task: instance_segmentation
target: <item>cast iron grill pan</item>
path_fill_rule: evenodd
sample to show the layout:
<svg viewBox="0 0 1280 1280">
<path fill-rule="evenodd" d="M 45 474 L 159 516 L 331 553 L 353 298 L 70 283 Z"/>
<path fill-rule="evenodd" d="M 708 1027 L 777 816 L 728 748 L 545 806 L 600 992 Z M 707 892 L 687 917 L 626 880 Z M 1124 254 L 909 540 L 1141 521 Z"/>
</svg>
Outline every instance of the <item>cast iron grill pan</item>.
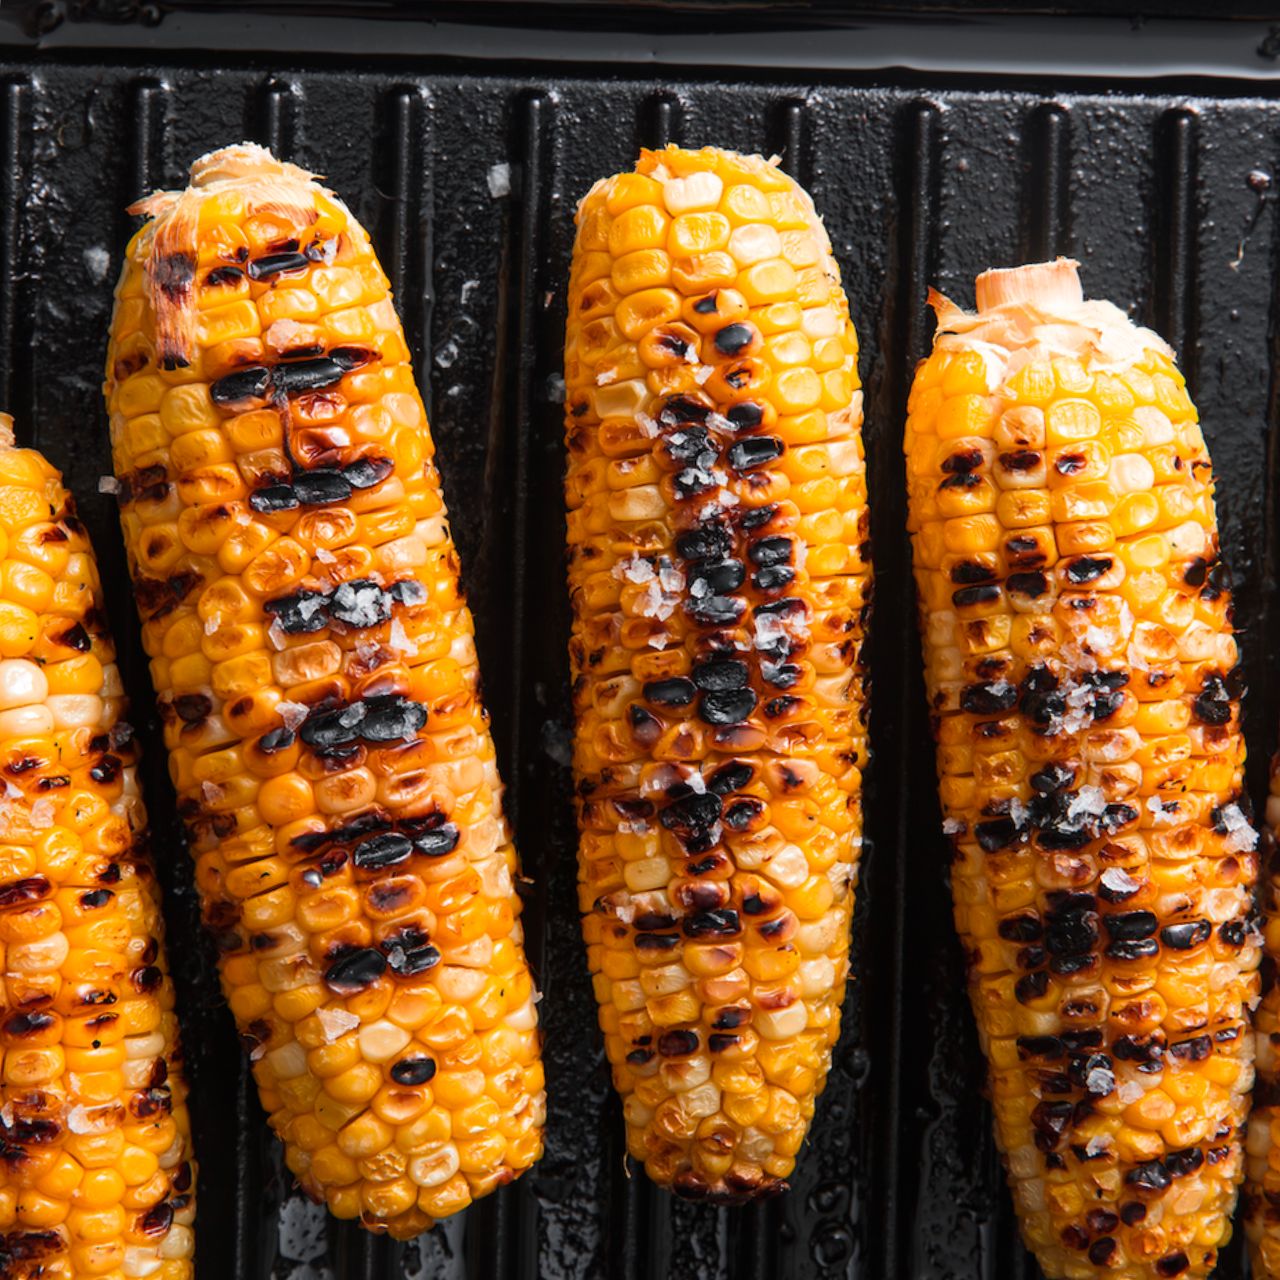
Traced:
<svg viewBox="0 0 1280 1280">
<path fill-rule="evenodd" d="M 995 1153 L 948 896 L 908 565 L 900 437 L 909 378 L 932 333 L 923 298 L 930 282 L 969 304 L 977 270 L 1070 252 L 1084 260 L 1086 289 L 1114 299 L 1177 346 L 1214 454 L 1226 557 L 1234 572 L 1248 683 L 1250 782 L 1260 798 L 1276 722 L 1275 484 L 1274 303 L 1277 103 L 1244 96 L 1247 86 L 1205 80 L 1189 96 L 1152 83 L 1108 86 L 850 76 L 790 81 L 711 71 L 659 87 L 594 69 L 521 69 L 496 48 L 492 64 L 287 64 L 269 56 L 100 64 L 90 55 L 10 52 L 0 71 L 0 401 L 17 415 L 20 437 L 64 467 L 101 554 L 122 665 L 147 750 L 145 775 L 191 1072 L 200 1177 L 199 1274 L 220 1280 L 534 1280 L 856 1277 L 860 1280 L 1023 1280 L 1035 1274 L 1019 1243 Z M 97 491 L 111 464 L 99 386 L 112 287 L 132 224 L 123 207 L 157 185 L 180 185 L 195 155 L 246 136 L 324 174 L 369 228 L 394 286 L 431 416 L 477 628 L 486 692 L 529 886 L 525 919 L 531 959 L 541 979 L 550 1104 L 546 1156 L 531 1174 L 414 1243 L 399 1246 L 334 1223 L 290 1188 L 219 995 L 173 806 L 111 498 Z M 595 178 L 630 165 L 637 147 L 674 141 L 773 153 L 815 194 L 843 269 L 862 345 L 877 581 L 868 844 L 844 1034 L 789 1196 L 746 1210 L 716 1210 L 676 1201 L 624 1167 L 621 1120 L 603 1061 L 576 914 L 575 836 L 569 785 L 559 360 L 574 203 Z M 490 170 L 510 165 L 510 193 L 491 196 Z M 1218 1275 L 1244 1276 L 1234 1249 Z"/>
</svg>

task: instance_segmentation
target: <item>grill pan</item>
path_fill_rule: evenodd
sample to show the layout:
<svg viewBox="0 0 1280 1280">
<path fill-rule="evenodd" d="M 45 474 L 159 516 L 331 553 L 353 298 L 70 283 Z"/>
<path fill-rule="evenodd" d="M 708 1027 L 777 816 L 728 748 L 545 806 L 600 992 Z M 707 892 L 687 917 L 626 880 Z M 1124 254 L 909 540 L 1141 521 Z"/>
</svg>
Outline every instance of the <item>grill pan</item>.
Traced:
<svg viewBox="0 0 1280 1280">
<path fill-rule="evenodd" d="M 17 416 L 19 436 L 63 467 L 99 548 L 124 675 L 148 752 L 144 770 L 191 1076 L 200 1177 L 198 1273 L 221 1280 L 532 1280 L 856 1277 L 862 1280 L 1026 1280 L 1038 1274 L 1020 1246 L 980 1097 L 982 1072 L 953 931 L 915 631 L 899 440 L 910 373 L 928 346 L 927 284 L 969 303 L 977 270 L 1070 252 L 1084 261 L 1086 290 L 1115 300 L 1177 347 L 1216 462 L 1225 557 L 1233 570 L 1246 673 L 1251 794 L 1260 799 L 1280 702 L 1276 569 L 1277 297 L 1280 104 L 1270 99 L 1280 38 L 1259 1 L 1243 8 L 1175 0 L 1145 24 L 1095 3 L 1059 3 L 1059 16 L 994 15 L 962 3 L 916 24 L 894 15 L 852 15 L 832 2 L 755 5 L 372 5 L 360 17 L 325 3 L 219 7 L 103 2 L 16 4 L 0 15 L 0 401 Z M 223 1008 L 172 801 L 111 498 L 97 489 L 110 464 L 99 386 L 112 288 L 131 223 L 123 207 L 154 186 L 181 185 L 191 157 L 244 136 L 324 174 L 369 229 L 395 289 L 433 426 L 476 624 L 486 691 L 526 875 L 526 936 L 542 989 L 549 1109 L 546 1156 L 528 1176 L 415 1242 L 401 1246 L 336 1223 L 292 1190 Z M 672 141 L 778 153 L 825 214 L 861 338 L 878 591 L 870 650 L 874 682 L 867 843 L 843 1036 L 789 1195 L 748 1210 L 716 1210 L 675 1201 L 624 1166 L 621 1116 L 609 1085 L 577 922 L 562 561 L 560 355 L 574 203 L 595 178 L 630 165 L 637 147 Z M 1217 1275 L 1242 1280 L 1246 1267 L 1233 1247 Z"/>
</svg>

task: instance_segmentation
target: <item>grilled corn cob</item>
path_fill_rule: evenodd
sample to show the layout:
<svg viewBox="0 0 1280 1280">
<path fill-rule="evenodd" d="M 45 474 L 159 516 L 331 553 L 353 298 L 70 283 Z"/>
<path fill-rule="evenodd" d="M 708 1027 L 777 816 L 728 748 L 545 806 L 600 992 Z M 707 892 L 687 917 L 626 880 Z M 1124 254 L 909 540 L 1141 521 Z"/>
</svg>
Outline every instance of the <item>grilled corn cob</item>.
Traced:
<svg viewBox="0 0 1280 1280">
<path fill-rule="evenodd" d="M 338 1215 L 407 1238 L 517 1175 L 540 1155 L 544 1096 L 532 981 L 523 953 L 511 844 L 486 716 L 481 706 L 471 617 L 462 596 L 428 428 L 387 282 L 361 225 L 308 174 L 246 144 L 197 160 L 185 193 L 158 193 L 136 207 L 151 219 L 132 240 L 117 295 L 106 383 L 124 533 L 167 744 L 224 982 L 271 1123 L 302 1186 Z"/>
<path fill-rule="evenodd" d="M 12 419 L 0 414 L 0 905 L 0 1273 L 7 1280 L 152 1277 L 156 1280 L 185 1280 L 192 1275 L 194 1174 L 172 987 L 164 960 L 157 888 L 146 852 L 145 816 L 136 780 L 136 761 L 90 544 L 59 475 L 37 452 L 13 448 Z"/>
<path fill-rule="evenodd" d="M 1245 1232 L 1249 1243 L 1253 1280 L 1280 1280 L 1280 986 L 1276 981 L 1276 964 L 1280 956 L 1280 752 L 1271 761 L 1270 792 L 1266 807 L 1263 839 L 1267 864 L 1262 896 L 1265 913 L 1263 995 L 1255 1016 L 1256 1083 L 1246 1143 Z"/>
<path fill-rule="evenodd" d="M 865 683 L 860 659 L 870 592 L 867 506 L 856 338 L 828 240 L 807 194 L 769 162 L 712 149 L 692 150 L 644 151 L 635 170 L 598 183 L 581 203 L 571 279 L 565 363 L 569 580 L 575 618 L 570 649 L 575 686 L 580 906 L 606 1050 L 624 1107 L 628 1148 L 654 1181 L 688 1197 L 730 1204 L 784 1189 L 825 1079 L 839 1027 L 861 832 L 860 784 L 866 758 Z"/>
<path fill-rule="evenodd" d="M 1075 262 L 1061 261 L 979 276 L 976 316 L 933 294 L 940 333 L 914 379 L 905 438 L 910 521 L 943 812 L 953 848 L 952 885 L 996 1122 L 1025 1239 L 1049 1277 L 1206 1277 L 1227 1237 L 1242 1160 L 1239 1136 L 1253 1074 L 1248 1012 L 1257 995 L 1258 939 L 1250 921 L 1256 838 L 1240 805 L 1243 756 L 1228 594 L 1219 560 L 1211 467 L 1192 403 L 1166 344 L 1106 302 L 1084 302 Z"/>
</svg>

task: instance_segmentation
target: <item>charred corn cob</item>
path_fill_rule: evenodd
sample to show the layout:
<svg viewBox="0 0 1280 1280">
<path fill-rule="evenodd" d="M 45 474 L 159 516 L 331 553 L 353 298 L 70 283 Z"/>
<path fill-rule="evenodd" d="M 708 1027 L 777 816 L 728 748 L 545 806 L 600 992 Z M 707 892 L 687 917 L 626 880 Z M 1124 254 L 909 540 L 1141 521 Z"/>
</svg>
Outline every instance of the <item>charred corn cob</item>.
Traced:
<svg viewBox="0 0 1280 1280">
<path fill-rule="evenodd" d="M 1270 793 L 1266 805 L 1263 842 L 1267 862 L 1262 895 L 1265 918 L 1263 992 L 1254 1024 L 1257 1077 L 1246 1143 L 1245 1230 L 1248 1239 L 1254 1280 L 1280 1280 L 1280 986 L 1276 981 L 1276 965 L 1280 957 L 1280 752 L 1271 761 Z"/>
<path fill-rule="evenodd" d="M 0 1273 L 6 1280 L 187 1279 L 193 1274 L 194 1173 L 172 985 L 166 971 L 158 893 L 146 850 L 146 820 L 136 780 L 136 762 L 92 549 L 59 474 L 37 452 L 13 448 L 12 420 L 0 414 L 0 906 Z"/>
<path fill-rule="evenodd" d="M 578 209 L 565 356 L 569 578 L 574 614 L 571 651 L 577 724 L 575 760 L 580 828 L 580 906 L 606 1050 L 624 1107 L 628 1148 L 654 1181 L 689 1197 L 731 1203 L 783 1190 L 827 1076 L 848 969 L 849 927 L 861 840 L 860 780 L 867 753 L 861 652 L 870 592 L 867 506 L 856 339 L 829 242 L 807 194 L 769 162 L 721 150 L 643 152 L 635 171 L 597 183 Z"/>
<path fill-rule="evenodd" d="M 387 282 L 361 225 L 307 173 L 244 145 L 197 160 L 186 192 L 156 194 L 137 207 L 151 218 L 132 241 L 117 294 L 106 384 L 123 527 L 175 784 L 188 827 L 207 921 L 217 940 L 223 984 L 269 1115 L 295 1176 L 337 1215 L 406 1238 L 516 1176 L 540 1155 L 544 1096 L 532 981 L 524 958 L 511 843 L 486 715 L 481 705 L 471 617 L 462 596 L 428 428 Z"/>
<path fill-rule="evenodd" d="M 952 884 L 997 1128 L 1025 1239 L 1049 1277 L 1206 1277 L 1230 1231 L 1253 1054 L 1247 1016 L 1257 994 L 1258 939 L 1250 923 L 1256 837 L 1240 804 L 1243 759 L 1228 592 L 1220 566 L 1211 467 L 1194 408 L 1168 346 L 1106 302 L 1084 302 L 1075 262 L 1061 261 L 979 276 L 976 316 L 933 294 L 939 336 L 914 378 L 905 437 L 911 530 L 943 812 L 953 851 Z"/>
</svg>

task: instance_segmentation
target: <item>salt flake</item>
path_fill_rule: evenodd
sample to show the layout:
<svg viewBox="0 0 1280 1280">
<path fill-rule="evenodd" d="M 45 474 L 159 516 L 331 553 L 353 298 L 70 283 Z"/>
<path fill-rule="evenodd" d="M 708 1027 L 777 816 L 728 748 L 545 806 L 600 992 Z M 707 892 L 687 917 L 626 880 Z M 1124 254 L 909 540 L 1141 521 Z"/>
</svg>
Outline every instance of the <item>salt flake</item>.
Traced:
<svg viewBox="0 0 1280 1280">
<path fill-rule="evenodd" d="M 326 1043 L 333 1043 L 360 1024 L 360 1018 L 342 1009 L 334 1008 L 321 1008 L 316 1011 L 316 1015 L 322 1027 Z"/>
</svg>

